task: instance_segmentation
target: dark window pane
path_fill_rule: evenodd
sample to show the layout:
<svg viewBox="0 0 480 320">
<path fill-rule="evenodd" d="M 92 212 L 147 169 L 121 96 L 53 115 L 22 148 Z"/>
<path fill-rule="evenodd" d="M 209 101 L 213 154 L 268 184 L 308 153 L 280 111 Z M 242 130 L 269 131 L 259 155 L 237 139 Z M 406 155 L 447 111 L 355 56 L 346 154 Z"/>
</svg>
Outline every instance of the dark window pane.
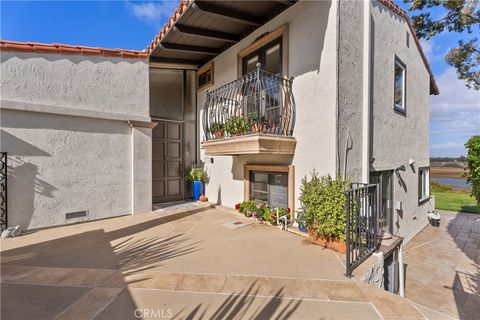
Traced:
<svg viewBox="0 0 480 320">
<path fill-rule="evenodd" d="M 265 56 L 265 64 L 264 69 L 270 73 L 280 75 L 281 71 L 281 58 L 280 43 L 278 43 L 270 48 L 266 49 Z"/>
<path fill-rule="evenodd" d="M 169 119 L 182 120 L 183 116 L 182 112 L 183 84 L 183 70 L 150 69 L 150 114 L 155 117 Z"/>
<path fill-rule="evenodd" d="M 404 74 L 405 76 L 404 68 L 398 63 L 396 63 L 395 66 L 394 90 L 394 100 L 395 106 L 399 108 L 404 109 Z"/>
</svg>

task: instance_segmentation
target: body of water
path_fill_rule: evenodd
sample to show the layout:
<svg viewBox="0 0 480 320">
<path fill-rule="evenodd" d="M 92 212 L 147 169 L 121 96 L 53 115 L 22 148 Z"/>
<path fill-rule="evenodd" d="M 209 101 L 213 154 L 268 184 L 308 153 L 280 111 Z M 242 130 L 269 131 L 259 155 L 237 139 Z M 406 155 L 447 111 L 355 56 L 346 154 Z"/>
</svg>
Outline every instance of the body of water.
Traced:
<svg viewBox="0 0 480 320">
<path fill-rule="evenodd" d="M 447 185 L 452 186 L 454 190 L 466 190 L 470 191 L 471 190 L 471 186 L 467 181 L 466 179 L 461 179 L 441 178 L 436 178 L 432 177 L 431 180 L 439 183 Z"/>
</svg>

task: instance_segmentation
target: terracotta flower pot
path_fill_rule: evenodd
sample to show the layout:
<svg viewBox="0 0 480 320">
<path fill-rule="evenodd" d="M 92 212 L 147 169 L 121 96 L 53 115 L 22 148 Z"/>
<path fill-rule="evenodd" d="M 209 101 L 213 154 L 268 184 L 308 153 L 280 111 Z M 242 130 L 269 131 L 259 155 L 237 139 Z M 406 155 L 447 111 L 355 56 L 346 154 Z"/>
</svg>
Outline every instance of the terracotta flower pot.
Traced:
<svg viewBox="0 0 480 320">
<path fill-rule="evenodd" d="M 309 239 L 312 243 L 320 246 L 326 248 L 342 253 L 346 253 L 346 244 L 344 241 L 337 239 L 329 238 L 317 235 L 313 231 L 309 230 L 308 232 L 309 236 Z"/>
</svg>

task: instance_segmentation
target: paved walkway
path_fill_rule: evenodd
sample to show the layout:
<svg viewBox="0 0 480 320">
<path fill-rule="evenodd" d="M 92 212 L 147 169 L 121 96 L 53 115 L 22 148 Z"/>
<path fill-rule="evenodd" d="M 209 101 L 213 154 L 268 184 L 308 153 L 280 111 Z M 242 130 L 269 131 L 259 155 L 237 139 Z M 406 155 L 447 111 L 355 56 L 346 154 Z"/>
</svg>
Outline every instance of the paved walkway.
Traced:
<svg viewBox="0 0 480 320">
<path fill-rule="evenodd" d="M 1 319 L 136 319 L 140 317 L 147 319 L 330 319 L 394 319 L 400 317 L 412 319 L 424 318 L 417 308 L 408 300 L 346 278 L 340 257 L 332 251 L 309 244 L 304 238 L 269 226 L 256 224 L 238 214 L 218 209 L 203 208 L 150 213 L 136 216 L 128 216 L 38 231 L 16 238 L 2 241 L 1 256 Z"/>
<path fill-rule="evenodd" d="M 442 216 L 441 227 L 428 226 L 412 240 L 407 244 L 405 253 L 407 266 L 406 289 L 406 295 L 409 299 L 426 307 L 422 311 L 429 313 L 427 308 L 441 312 L 449 317 L 442 316 L 434 312 L 430 318 L 446 319 L 450 318 L 471 319 L 480 319 L 480 215 L 476 214 L 445 212 L 440 212 Z"/>
</svg>

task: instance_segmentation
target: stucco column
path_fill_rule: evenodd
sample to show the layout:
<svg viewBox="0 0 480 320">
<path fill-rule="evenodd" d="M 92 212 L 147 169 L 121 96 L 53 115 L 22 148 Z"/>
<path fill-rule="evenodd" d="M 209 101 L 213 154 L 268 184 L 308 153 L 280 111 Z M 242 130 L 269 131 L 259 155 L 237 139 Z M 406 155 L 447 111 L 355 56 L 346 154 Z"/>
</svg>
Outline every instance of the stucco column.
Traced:
<svg viewBox="0 0 480 320">
<path fill-rule="evenodd" d="M 132 129 L 132 149 L 131 159 L 132 163 L 132 194 L 131 192 L 132 197 L 131 201 L 132 205 L 132 214 L 148 212 L 152 211 L 152 129 L 158 124 L 153 122 L 133 121 L 128 121 L 128 122 Z"/>
</svg>

